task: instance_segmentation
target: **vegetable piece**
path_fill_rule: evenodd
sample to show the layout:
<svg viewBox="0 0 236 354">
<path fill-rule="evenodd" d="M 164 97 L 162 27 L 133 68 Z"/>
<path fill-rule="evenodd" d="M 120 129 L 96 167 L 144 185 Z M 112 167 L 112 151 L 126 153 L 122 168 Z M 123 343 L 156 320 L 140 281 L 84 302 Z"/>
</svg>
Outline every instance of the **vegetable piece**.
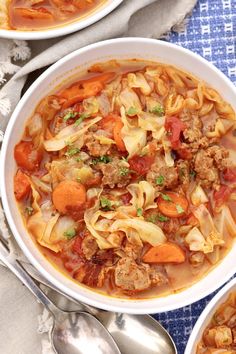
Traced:
<svg viewBox="0 0 236 354">
<path fill-rule="evenodd" d="M 236 182 L 236 169 L 234 168 L 226 168 L 223 173 L 223 178 L 227 181 L 232 182 Z"/>
<path fill-rule="evenodd" d="M 118 150 L 122 152 L 126 152 L 126 148 L 123 140 L 121 135 L 121 131 L 123 127 L 124 126 L 122 121 L 120 120 L 122 119 L 117 119 L 115 124 L 114 127 L 113 133 L 114 137 L 114 139 L 116 143 Z"/>
<path fill-rule="evenodd" d="M 186 212 L 188 208 L 188 202 L 186 198 L 182 195 L 172 192 L 168 192 L 164 194 L 163 194 L 158 198 L 157 202 L 160 212 L 166 216 L 170 217 L 174 217 L 178 218 L 183 216 Z"/>
<path fill-rule="evenodd" d="M 85 99 L 90 97 L 95 96 L 100 92 L 102 91 L 106 83 L 111 81 L 115 76 L 115 73 L 109 72 L 98 76 L 85 80 L 79 81 L 71 86 L 63 90 L 59 93 L 59 96 L 66 99 L 67 101 L 63 104 L 63 108 L 66 108 L 72 106 L 72 105 Z"/>
<path fill-rule="evenodd" d="M 14 157 L 18 165 L 19 166 L 24 169 L 29 171 L 33 171 L 37 169 L 38 168 L 42 158 L 42 154 L 37 150 L 34 148 L 34 144 L 32 142 L 28 141 L 22 141 L 16 145 L 14 151 Z"/>
<path fill-rule="evenodd" d="M 27 176 L 20 170 L 19 169 L 14 177 L 14 193 L 17 200 L 22 200 L 23 198 L 27 197 L 31 190 L 31 185 L 29 180 Z"/>
<path fill-rule="evenodd" d="M 141 176 L 146 175 L 154 161 L 154 156 L 151 155 L 147 156 L 140 156 L 136 155 L 129 159 L 128 161 L 131 170 L 135 171 L 139 176 Z"/>
<path fill-rule="evenodd" d="M 225 185 L 221 185 L 219 191 L 215 191 L 213 195 L 214 197 L 216 207 L 220 207 L 221 206 L 227 202 L 229 198 L 231 193 L 232 193 L 232 189 L 229 187 Z"/>
<path fill-rule="evenodd" d="M 15 14 L 15 16 L 20 17 L 26 18 L 32 20 L 42 20 L 53 21 L 54 18 L 51 12 L 49 12 L 46 8 L 42 7 L 36 9 L 24 8 L 13 8 L 13 10 Z"/>
<path fill-rule="evenodd" d="M 192 214 L 190 214 L 189 217 L 188 217 L 186 222 L 188 225 L 197 226 L 199 225 L 199 222 L 197 218 Z"/>
<path fill-rule="evenodd" d="M 185 125 L 177 116 L 166 117 L 165 128 L 170 135 L 169 134 L 169 139 L 171 143 L 173 149 L 177 149 L 181 147 L 180 138 L 181 132 L 185 130 L 186 126 Z"/>
<path fill-rule="evenodd" d="M 197 185 L 193 191 L 190 196 L 192 204 L 196 206 L 199 206 L 200 204 L 207 203 L 209 199 L 208 198 L 202 187 L 199 185 Z"/>
<path fill-rule="evenodd" d="M 65 180 L 65 181 L 60 182 L 53 191 L 52 196 L 53 203 L 55 207 L 60 213 L 65 214 L 68 212 L 68 207 L 74 207 L 77 211 L 77 209 L 81 208 L 86 201 L 86 192 L 85 187 L 81 184 L 74 181 Z"/>
<path fill-rule="evenodd" d="M 114 126 L 115 126 L 117 120 L 120 120 L 120 116 L 118 114 L 112 113 L 102 119 L 100 123 L 103 130 L 104 130 L 110 133 L 112 136 L 113 137 Z"/>
<path fill-rule="evenodd" d="M 143 257 L 143 262 L 148 263 L 174 263 L 179 264 L 185 262 L 185 254 L 183 250 L 178 245 L 173 243 L 167 242 L 168 243 L 161 244 L 151 248 Z"/>
</svg>

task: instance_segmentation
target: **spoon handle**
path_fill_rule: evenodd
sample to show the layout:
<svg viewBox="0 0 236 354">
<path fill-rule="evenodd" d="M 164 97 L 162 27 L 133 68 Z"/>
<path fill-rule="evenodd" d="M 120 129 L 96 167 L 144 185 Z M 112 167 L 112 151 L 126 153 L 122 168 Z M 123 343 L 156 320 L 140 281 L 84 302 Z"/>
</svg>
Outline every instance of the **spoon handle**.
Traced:
<svg viewBox="0 0 236 354">
<path fill-rule="evenodd" d="M 10 254 L 6 249 L 1 240 L 0 243 L 0 261 L 2 261 L 16 276 L 35 296 L 47 309 L 47 310 L 53 314 L 56 314 L 59 310 L 36 284 L 20 263 L 16 260 Z"/>
</svg>

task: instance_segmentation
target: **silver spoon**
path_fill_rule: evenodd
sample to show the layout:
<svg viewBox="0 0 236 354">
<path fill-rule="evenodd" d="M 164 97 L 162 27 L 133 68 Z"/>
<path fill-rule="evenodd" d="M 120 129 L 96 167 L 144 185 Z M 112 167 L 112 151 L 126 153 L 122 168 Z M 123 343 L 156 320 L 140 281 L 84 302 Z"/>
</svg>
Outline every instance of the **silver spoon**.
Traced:
<svg viewBox="0 0 236 354">
<path fill-rule="evenodd" d="M 2 242 L 0 240 L 0 259 L 21 281 L 50 312 L 53 318 L 53 328 L 51 332 L 51 339 L 52 345 L 56 353 L 61 354 L 121 354 L 121 353 L 112 337 L 101 323 L 91 314 L 81 311 L 73 311 L 67 312 L 60 309 L 54 305 L 51 301 L 33 280 L 20 263 L 13 258 L 6 249 Z"/>
</svg>

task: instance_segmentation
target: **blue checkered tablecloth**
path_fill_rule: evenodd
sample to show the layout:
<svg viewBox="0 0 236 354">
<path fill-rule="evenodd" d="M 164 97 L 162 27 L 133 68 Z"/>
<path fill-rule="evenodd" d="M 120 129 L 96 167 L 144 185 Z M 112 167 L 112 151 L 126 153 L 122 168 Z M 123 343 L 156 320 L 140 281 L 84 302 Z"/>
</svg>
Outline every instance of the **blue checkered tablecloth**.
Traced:
<svg viewBox="0 0 236 354">
<path fill-rule="evenodd" d="M 184 32 L 178 33 L 171 33 L 169 41 L 176 44 L 189 49 L 197 53 L 217 66 L 236 86 L 236 0 L 199 0 L 190 18 L 187 26 Z M 195 323 L 202 311 L 213 296 L 213 294 L 202 300 L 191 305 L 178 310 L 156 315 L 154 317 L 159 320 L 172 336 L 177 346 L 179 354 L 183 354 L 188 338 Z"/>
</svg>

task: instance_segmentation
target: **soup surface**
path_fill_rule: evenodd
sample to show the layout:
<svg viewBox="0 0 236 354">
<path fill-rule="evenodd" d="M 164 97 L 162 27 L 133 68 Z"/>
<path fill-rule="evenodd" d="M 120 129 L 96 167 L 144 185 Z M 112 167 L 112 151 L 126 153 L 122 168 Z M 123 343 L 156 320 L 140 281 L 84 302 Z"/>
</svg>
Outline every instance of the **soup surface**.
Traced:
<svg viewBox="0 0 236 354">
<path fill-rule="evenodd" d="M 189 74 L 170 66 L 157 63 L 132 60 L 119 62 L 113 61 L 95 65 L 82 77 L 41 100 L 33 114 L 27 122 L 22 140 L 15 146 L 14 154 L 17 165 L 17 170 L 14 179 L 15 196 L 27 229 L 40 246 L 43 253 L 50 261 L 75 280 L 89 287 L 113 296 L 143 298 L 159 296 L 181 290 L 195 282 L 215 265 L 230 248 L 236 232 L 235 221 L 235 187 L 236 183 L 235 152 L 235 114 L 232 108 L 217 92 Z"/>
<path fill-rule="evenodd" d="M 5 28 L 17 30 L 34 30 L 45 29 L 65 24 L 87 14 L 92 11 L 104 2 L 106 0 L 0 0 L 0 9 L 6 14 L 0 16 L 0 28 Z"/>
<path fill-rule="evenodd" d="M 229 296 L 227 300 L 218 308 L 210 322 L 210 323 L 205 330 L 201 341 L 198 345 L 196 354 L 236 354 L 236 292 L 232 292 Z"/>
</svg>

